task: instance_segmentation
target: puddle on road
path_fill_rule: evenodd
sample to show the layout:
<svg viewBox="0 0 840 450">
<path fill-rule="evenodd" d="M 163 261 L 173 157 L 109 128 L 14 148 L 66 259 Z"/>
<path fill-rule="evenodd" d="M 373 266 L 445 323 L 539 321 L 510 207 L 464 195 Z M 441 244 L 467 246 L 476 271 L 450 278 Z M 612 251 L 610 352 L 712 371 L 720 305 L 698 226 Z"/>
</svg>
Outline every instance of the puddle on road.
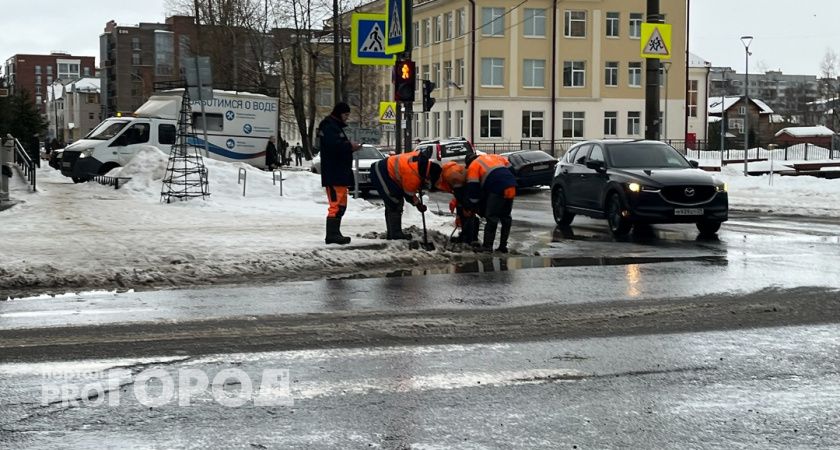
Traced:
<svg viewBox="0 0 840 450">
<path fill-rule="evenodd" d="M 605 266 L 620 265 L 664 263 L 679 262 L 702 262 L 718 265 L 727 265 L 727 260 L 725 256 L 707 256 L 690 257 L 657 257 L 629 256 L 615 257 L 611 256 L 593 257 L 576 257 L 564 258 L 533 256 L 488 257 L 445 265 L 441 265 L 419 268 L 408 268 L 382 272 L 363 273 L 328 278 L 332 280 L 405 277 L 446 274 L 485 273 L 544 268 L 561 267 Z"/>
</svg>

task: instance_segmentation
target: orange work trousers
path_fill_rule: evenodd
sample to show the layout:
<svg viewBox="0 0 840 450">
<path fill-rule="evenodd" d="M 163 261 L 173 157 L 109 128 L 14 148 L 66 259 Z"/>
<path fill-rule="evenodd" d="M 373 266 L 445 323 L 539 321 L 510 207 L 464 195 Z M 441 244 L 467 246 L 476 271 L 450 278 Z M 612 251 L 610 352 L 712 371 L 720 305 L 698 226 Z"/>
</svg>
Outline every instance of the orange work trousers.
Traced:
<svg viewBox="0 0 840 450">
<path fill-rule="evenodd" d="M 329 201 L 328 218 L 342 217 L 346 210 L 348 198 L 348 187 L 344 186 L 327 186 L 326 189 L 328 201 Z"/>
</svg>

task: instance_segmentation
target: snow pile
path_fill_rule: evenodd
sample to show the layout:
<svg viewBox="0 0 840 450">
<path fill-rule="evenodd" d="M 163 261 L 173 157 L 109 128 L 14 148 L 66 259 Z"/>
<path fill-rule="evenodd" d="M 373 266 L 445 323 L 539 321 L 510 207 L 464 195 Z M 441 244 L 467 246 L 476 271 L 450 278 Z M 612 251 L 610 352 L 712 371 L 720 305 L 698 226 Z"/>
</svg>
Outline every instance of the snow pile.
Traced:
<svg viewBox="0 0 840 450">
<path fill-rule="evenodd" d="M 773 175 L 770 185 L 771 175 L 744 177 L 743 172 L 743 165 L 730 165 L 724 167 L 717 177 L 728 184 L 730 209 L 749 210 L 789 215 L 812 215 L 840 217 L 840 179 L 825 179 L 808 176 L 787 176 Z M 750 168 L 755 163 L 750 163 Z"/>
<path fill-rule="evenodd" d="M 170 204 L 160 204 L 160 190 L 168 156 L 153 148 L 145 148 L 123 168 L 113 170 L 109 175 L 132 178 L 118 190 L 93 183 L 76 184 L 47 165 L 38 170 L 38 193 L 31 193 L 17 176 L 13 197 L 24 202 L 0 213 L 3 241 L 0 251 L 0 298 L 38 292 L 63 292 L 69 289 L 152 287 L 206 283 L 312 279 L 364 270 L 394 270 L 451 261 L 453 254 L 441 251 L 431 252 L 409 249 L 408 243 L 378 239 L 385 229 L 383 208 L 362 199 L 350 199 L 341 232 L 353 237 L 353 244 L 344 247 L 324 244 L 324 224 L 328 204 L 318 175 L 307 172 L 283 172 L 283 196 L 270 174 L 248 165 L 205 159 L 208 170 L 211 197 Z M 430 236 L 442 243 L 452 229 L 453 218 L 426 213 Z M 402 224 L 420 237 L 420 213 L 408 206 Z M 242 185 L 236 183 L 240 168 L 247 173 L 246 197 L 242 195 Z"/>
</svg>

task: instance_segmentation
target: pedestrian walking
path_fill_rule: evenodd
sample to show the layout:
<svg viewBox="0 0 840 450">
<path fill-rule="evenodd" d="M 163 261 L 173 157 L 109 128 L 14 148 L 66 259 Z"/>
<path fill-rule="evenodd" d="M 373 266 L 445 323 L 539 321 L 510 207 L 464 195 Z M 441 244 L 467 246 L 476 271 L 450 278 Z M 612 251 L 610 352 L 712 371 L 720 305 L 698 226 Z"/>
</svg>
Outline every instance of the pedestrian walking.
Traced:
<svg viewBox="0 0 840 450">
<path fill-rule="evenodd" d="M 508 249 L 507 245 L 512 223 L 511 213 L 516 192 L 516 180 L 509 168 L 510 164 L 506 157 L 500 155 L 488 154 L 477 155 L 473 154 L 466 157 L 467 170 L 467 201 L 470 209 L 478 211 L 486 220 L 482 245 L 479 250 L 492 252 L 497 228 L 501 222 L 500 242 L 497 251 L 507 253 Z"/>
<path fill-rule="evenodd" d="M 268 141 L 265 152 L 265 164 L 268 171 L 271 171 L 278 167 L 279 167 L 278 155 L 274 136 L 269 136 Z"/>
<path fill-rule="evenodd" d="M 350 115 L 350 106 L 343 102 L 339 102 L 334 107 L 330 115 L 323 119 L 318 126 L 316 138 L 321 157 L 321 173 L 322 185 L 326 190 L 329 205 L 326 223 L 326 230 L 325 243 L 330 244 L 337 244 L 344 245 L 350 243 L 351 238 L 342 235 L 340 229 L 342 218 L 346 211 L 348 195 L 348 186 L 355 184 L 352 167 L 353 163 L 353 152 L 361 148 L 360 144 L 350 142 L 344 131 Z"/>
<path fill-rule="evenodd" d="M 300 147 L 300 143 L 296 143 L 296 144 L 293 151 L 294 152 L 295 160 L 295 165 L 297 166 L 301 166 L 302 164 L 302 157 L 303 151 L 301 145 Z"/>
</svg>

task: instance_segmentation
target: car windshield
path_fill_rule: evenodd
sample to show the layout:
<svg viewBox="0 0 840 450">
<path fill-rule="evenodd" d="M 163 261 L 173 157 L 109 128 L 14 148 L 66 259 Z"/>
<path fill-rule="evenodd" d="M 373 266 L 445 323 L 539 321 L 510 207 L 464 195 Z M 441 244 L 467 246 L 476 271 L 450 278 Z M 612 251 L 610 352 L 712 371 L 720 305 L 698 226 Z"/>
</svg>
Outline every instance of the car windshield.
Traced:
<svg viewBox="0 0 840 450">
<path fill-rule="evenodd" d="M 455 142 L 454 143 L 450 143 L 442 145 L 441 157 L 447 157 L 462 156 L 472 152 L 468 142 Z"/>
<path fill-rule="evenodd" d="M 126 120 L 111 120 L 103 122 L 87 135 L 85 138 L 95 140 L 109 140 L 118 134 L 130 121 Z"/>
<path fill-rule="evenodd" d="M 383 159 L 383 154 L 374 147 L 364 146 L 354 153 L 354 156 L 359 159 Z"/>
<path fill-rule="evenodd" d="M 630 169 L 691 168 L 689 163 L 684 157 L 671 147 L 665 144 L 645 143 L 630 143 L 610 144 L 607 146 L 611 167 Z"/>
</svg>

